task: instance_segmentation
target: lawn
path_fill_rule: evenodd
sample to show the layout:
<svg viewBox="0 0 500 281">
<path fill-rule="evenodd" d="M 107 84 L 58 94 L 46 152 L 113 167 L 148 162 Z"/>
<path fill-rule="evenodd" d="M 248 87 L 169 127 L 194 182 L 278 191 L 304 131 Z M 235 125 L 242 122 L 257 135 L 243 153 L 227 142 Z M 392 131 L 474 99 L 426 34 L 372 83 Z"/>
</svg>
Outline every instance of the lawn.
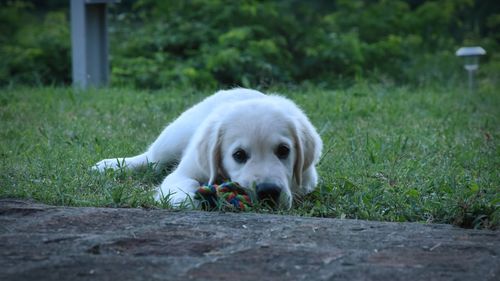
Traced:
<svg viewBox="0 0 500 281">
<path fill-rule="evenodd" d="M 345 90 L 331 90 L 311 88 L 288 88 L 276 90 L 296 101 L 308 114 L 320 133 L 325 144 L 324 154 L 319 166 L 321 183 L 315 192 L 295 203 L 291 211 L 278 211 L 283 214 L 392 221 L 410 221 L 454 224 L 465 227 L 496 228 L 500 225 L 500 95 L 492 88 L 482 88 L 472 95 L 460 87 L 439 87 L 411 88 L 391 86 L 375 86 L 361 83 Z M 185 109 L 212 92 L 189 89 L 174 89 L 158 91 L 143 91 L 128 89 L 110 89 L 75 91 L 70 88 L 24 88 L 0 89 L 0 198 L 29 198 L 49 204 L 75 206 L 142 207 L 170 207 L 155 203 L 151 197 L 153 188 L 167 172 L 157 173 L 150 168 L 138 172 L 112 171 L 102 174 L 93 173 L 89 167 L 102 158 L 134 155 L 145 149 L 155 138 L 166 124 Z M 270 210 L 253 210 L 265 213 Z"/>
</svg>

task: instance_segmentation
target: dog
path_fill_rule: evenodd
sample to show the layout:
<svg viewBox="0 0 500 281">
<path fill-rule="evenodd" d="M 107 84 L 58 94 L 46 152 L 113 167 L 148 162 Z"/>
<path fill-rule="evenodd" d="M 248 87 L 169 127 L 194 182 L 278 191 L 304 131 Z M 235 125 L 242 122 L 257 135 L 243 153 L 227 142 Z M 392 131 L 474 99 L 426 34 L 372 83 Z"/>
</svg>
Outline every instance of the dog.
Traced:
<svg viewBox="0 0 500 281">
<path fill-rule="evenodd" d="M 313 191 L 319 181 L 316 167 L 321 155 L 323 143 L 317 131 L 305 114 L 293 101 L 278 95 L 267 95 L 255 90 L 240 88 L 219 91 L 184 112 L 177 119 L 167 126 L 145 152 L 133 157 L 105 159 L 95 164 L 94 169 L 100 171 L 123 168 L 134 169 L 153 163 L 157 168 L 174 163 L 177 165 L 156 190 L 155 200 L 160 201 L 166 196 L 174 206 L 178 206 L 188 204 L 201 184 L 213 184 L 225 180 L 236 182 L 247 192 L 259 200 L 269 200 L 276 202 L 277 208 L 291 209 L 294 196 L 301 196 Z"/>
</svg>

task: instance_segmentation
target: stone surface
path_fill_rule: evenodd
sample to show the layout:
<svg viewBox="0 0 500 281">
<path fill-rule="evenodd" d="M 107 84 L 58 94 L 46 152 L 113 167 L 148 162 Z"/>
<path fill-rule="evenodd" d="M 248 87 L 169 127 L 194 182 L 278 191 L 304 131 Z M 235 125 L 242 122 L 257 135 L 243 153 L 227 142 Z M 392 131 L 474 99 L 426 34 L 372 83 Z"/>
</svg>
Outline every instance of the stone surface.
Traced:
<svg viewBox="0 0 500 281">
<path fill-rule="evenodd" d="M 0 280 L 500 280 L 500 232 L 484 230 L 467 230 L 445 225 L 431 224 L 370 222 L 366 221 L 311 218 L 243 213 L 191 212 L 176 212 L 161 210 L 53 207 L 27 201 L 0 199 Z"/>
</svg>

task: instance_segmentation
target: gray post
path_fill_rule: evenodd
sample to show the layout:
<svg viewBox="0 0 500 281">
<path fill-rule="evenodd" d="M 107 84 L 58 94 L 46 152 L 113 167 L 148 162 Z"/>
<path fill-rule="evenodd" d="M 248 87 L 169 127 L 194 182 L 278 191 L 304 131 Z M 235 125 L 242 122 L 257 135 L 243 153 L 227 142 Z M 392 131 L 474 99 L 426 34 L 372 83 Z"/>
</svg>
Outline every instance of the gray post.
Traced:
<svg viewBox="0 0 500 281">
<path fill-rule="evenodd" d="M 473 70 L 469 70 L 467 71 L 468 73 L 468 85 L 469 93 L 471 94 L 473 93 L 474 85 L 474 77 L 475 71 Z"/>
<path fill-rule="evenodd" d="M 71 27 L 72 49 L 72 73 L 74 86 L 85 88 L 89 86 L 97 87 L 106 85 L 108 81 L 109 64 L 108 59 L 107 17 L 107 4 L 118 2 L 115 0 L 70 0 L 71 12 Z"/>
</svg>

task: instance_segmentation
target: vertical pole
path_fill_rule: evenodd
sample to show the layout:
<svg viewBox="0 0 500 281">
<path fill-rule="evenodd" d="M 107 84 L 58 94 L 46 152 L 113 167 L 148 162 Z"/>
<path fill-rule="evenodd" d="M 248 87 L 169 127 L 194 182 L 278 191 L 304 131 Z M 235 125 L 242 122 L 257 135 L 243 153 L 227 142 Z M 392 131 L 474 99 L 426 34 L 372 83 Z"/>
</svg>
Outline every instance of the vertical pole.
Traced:
<svg viewBox="0 0 500 281">
<path fill-rule="evenodd" d="M 473 92 L 473 70 L 468 70 L 468 83 L 469 93 L 472 94 Z"/>
<path fill-rule="evenodd" d="M 71 19 L 73 75 L 73 82 L 75 86 L 83 88 L 90 86 L 98 87 L 106 85 L 108 81 L 108 71 L 109 67 L 108 56 L 107 17 L 107 7 L 105 1 L 95 1 L 71 0 Z"/>
<path fill-rule="evenodd" d="M 80 0 L 71 0 L 70 3 L 71 36 L 72 50 L 72 69 L 73 85 L 77 87 L 87 88 L 87 84 L 86 45 L 86 25 L 85 2 Z"/>
<path fill-rule="evenodd" d="M 88 75 L 89 84 L 95 86 L 102 86 L 107 84 L 108 78 L 108 52 L 107 23 L 106 10 L 107 12 L 106 4 L 100 3 L 98 4 L 86 5 L 87 20 L 87 24 L 86 28 L 87 32 L 87 61 L 89 77 Z"/>
</svg>

